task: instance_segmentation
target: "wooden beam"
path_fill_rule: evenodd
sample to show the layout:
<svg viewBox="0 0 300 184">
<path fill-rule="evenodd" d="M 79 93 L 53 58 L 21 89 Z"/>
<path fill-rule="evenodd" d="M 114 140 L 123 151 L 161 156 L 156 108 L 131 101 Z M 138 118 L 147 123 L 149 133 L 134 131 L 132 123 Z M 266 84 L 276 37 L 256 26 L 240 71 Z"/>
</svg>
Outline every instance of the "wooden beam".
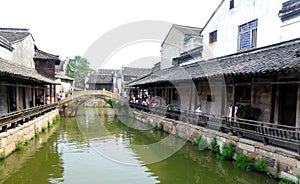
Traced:
<svg viewBox="0 0 300 184">
<path fill-rule="evenodd" d="M 32 99 L 33 107 L 37 106 L 36 105 L 36 90 L 35 86 L 33 86 L 32 91 Z"/>
</svg>

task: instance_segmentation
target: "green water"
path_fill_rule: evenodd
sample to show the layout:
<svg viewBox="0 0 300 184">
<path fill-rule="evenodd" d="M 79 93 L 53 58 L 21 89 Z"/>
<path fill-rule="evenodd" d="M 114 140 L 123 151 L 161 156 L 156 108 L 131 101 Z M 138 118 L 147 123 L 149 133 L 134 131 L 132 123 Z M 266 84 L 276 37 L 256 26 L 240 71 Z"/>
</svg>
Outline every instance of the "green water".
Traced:
<svg viewBox="0 0 300 184">
<path fill-rule="evenodd" d="M 216 183 L 229 184 L 242 183 L 246 184 L 259 183 L 263 184 L 268 183 L 279 183 L 274 180 L 266 176 L 253 172 L 248 172 L 234 167 L 230 161 L 218 160 L 214 154 L 208 151 L 199 151 L 197 147 L 189 143 L 184 144 L 179 151 L 175 150 L 169 157 L 159 162 L 153 163 L 146 162 L 148 156 L 152 158 L 160 158 L 164 149 L 152 150 L 148 150 L 146 154 L 139 154 L 140 150 L 132 145 L 150 145 L 170 137 L 166 134 L 152 129 L 148 130 L 137 130 L 138 128 L 131 128 L 118 121 L 114 120 L 113 115 L 110 110 L 103 110 L 96 112 L 91 109 L 81 109 L 78 114 L 77 118 L 62 118 L 60 123 L 54 128 L 50 129 L 47 133 L 39 136 L 33 140 L 20 151 L 16 152 L 4 160 L 0 161 L 0 183 L 14 184 L 25 183 L 35 184 L 52 183 L 65 183 L 69 184 L 78 183 L 88 183 L 113 184 L 117 183 L 140 184 L 152 184 L 156 183 L 173 184 L 192 184 L 196 183 L 207 184 Z M 173 150 L 174 141 L 179 146 L 182 142 L 182 140 L 172 136 L 168 144 L 164 144 L 167 150 Z"/>
</svg>

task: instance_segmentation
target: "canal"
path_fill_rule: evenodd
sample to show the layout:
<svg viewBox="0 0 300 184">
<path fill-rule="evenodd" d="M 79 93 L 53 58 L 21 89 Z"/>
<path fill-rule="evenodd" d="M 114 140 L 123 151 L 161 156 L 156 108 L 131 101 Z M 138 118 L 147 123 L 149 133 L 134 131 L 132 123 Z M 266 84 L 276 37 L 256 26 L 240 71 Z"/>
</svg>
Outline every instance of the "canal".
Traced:
<svg viewBox="0 0 300 184">
<path fill-rule="evenodd" d="M 91 108 L 81 108 L 76 118 L 62 118 L 59 124 L 32 140 L 21 150 L 14 153 L 0 162 L 0 183 L 13 184 L 28 183 L 32 184 L 55 183 L 65 183 L 69 184 L 78 183 L 105 183 L 113 184 L 117 183 L 140 184 L 152 184 L 156 183 L 171 184 L 193 184 L 197 183 L 206 184 L 214 183 L 231 184 L 253 184 L 278 183 L 278 182 L 264 175 L 254 172 L 248 172 L 235 167 L 230 161 L 220 160 L 216 158 L 215 154 L 205 150 L 201 151 L 195 146 L 190 143 L 181 144 L 183 140 L 174 136 L 171 139 L 168 134 L 153 129 L 139 130 L 136 128 L 131 128 L 114 118 L 114 115 L 110 109 L 101 109 L 96 111 Z M 182 145 L 179 149 L 174 151 L 169 157 L 158 162 L 148 162 L 143 160 L 144 156 L 139 155 L 139 150 L 131 145 L 150 145 L 165 139 L 169 137 L 170 144 Z M 157 158 L 159 161 L 160 153 L 148 150 L 148 156 Z M 143 125 L 138 122 L 134 122 L 142 127 Z"/>
</svg>

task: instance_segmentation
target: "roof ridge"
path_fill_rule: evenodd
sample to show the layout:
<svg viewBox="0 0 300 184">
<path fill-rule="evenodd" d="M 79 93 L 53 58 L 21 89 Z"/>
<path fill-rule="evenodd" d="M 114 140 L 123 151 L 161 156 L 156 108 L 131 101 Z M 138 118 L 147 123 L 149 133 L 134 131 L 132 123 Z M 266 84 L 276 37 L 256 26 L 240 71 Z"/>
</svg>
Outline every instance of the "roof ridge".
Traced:
<svg viewBox="0 0 300 184">
<path fill-rule="evenodd" d="M 4 28 L 0 27 L 0 31 L 14 31 L 25 32 L 29 32 L 30 29 L 28 28 Z"/>
</svg>

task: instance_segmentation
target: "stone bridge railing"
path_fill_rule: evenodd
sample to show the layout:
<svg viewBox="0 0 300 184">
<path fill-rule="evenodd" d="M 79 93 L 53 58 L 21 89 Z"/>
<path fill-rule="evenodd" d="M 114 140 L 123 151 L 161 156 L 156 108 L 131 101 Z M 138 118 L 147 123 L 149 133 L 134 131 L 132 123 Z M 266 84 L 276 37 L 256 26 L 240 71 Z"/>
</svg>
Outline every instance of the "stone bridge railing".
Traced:
<svg viewBox="0 0 300 184">
<path fill-rule="evenodd" d="M 91 98 L 102 99 L 109 98 L 123 101 L 124 100 L 123 97 L 120 96 L 109 91 L 103 90 L 85 90 L 87 91 L 82 91 L 76 92 L 72 95 L 70 95 L 64 99 L 59 102 L 60 114 L 61 116 L 68 117 L 73 117 L 76 115 L 77 111 L 81 105 L 89 99 Z"/>
</svg>

